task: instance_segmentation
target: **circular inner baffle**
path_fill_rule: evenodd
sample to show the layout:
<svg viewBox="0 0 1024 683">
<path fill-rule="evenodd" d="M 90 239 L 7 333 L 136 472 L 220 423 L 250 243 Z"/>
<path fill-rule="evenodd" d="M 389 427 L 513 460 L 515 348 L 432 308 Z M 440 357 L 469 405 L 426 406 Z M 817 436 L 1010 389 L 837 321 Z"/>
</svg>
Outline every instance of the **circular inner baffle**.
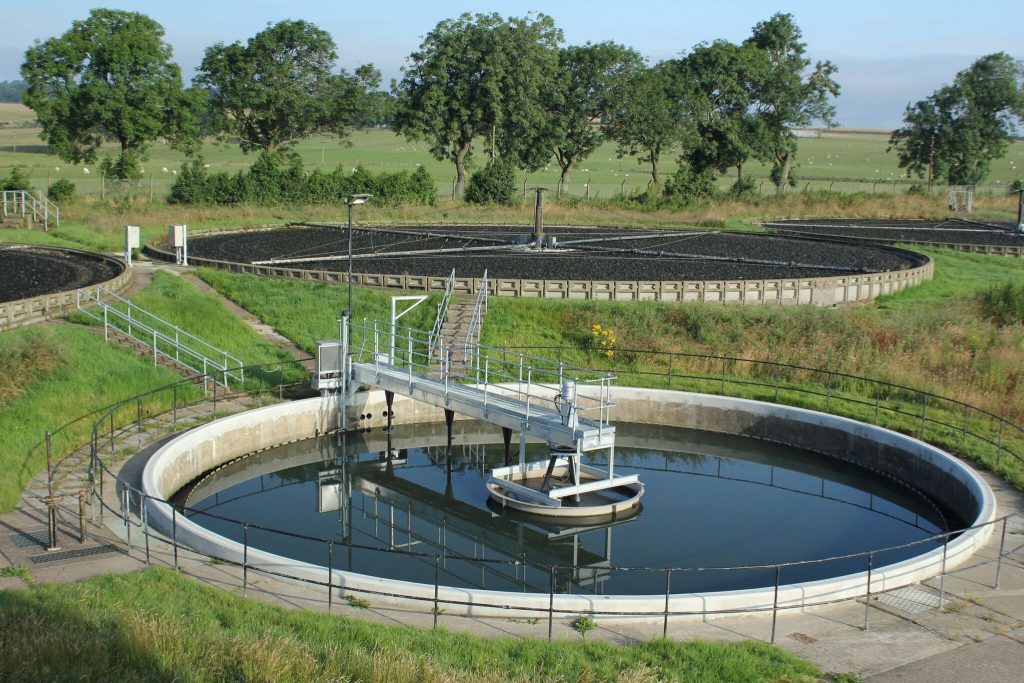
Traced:
<svg viewBox="0 0 1024 683">
<path fill-rule="evenodd" d="M 378 273 L 445 277 L 455 268 L 458 274 L 479 277 L 486 270 L 490 279 L 677 281 L 710 280 L 759 280 L 785 278 L 822 278 L 913 269 L 928 263 L 926 258 L 904 250 L 815 239 L 711 230 L 660 229 L 656 230 L 546 226 L 542 240 L 535 239 L 531 227 L 487 226 L 459 227 L 355 227 L 352 236 L 352 270 L 356 273 Z M 347 271 L 349 230 L 341 225 L 305 224 L 282 229 L 236 232 L 196 237 L 189 242 L 190 255 L 204 259 L 308 270 Z"/>
</svg>

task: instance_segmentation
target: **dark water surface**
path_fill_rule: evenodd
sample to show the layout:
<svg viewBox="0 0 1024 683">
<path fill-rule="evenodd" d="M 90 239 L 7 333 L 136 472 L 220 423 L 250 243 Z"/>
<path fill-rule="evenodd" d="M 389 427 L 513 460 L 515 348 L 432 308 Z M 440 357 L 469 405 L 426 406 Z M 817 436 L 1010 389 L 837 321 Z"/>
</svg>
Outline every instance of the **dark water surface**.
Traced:
<svg viewBox="0 0 1024 683">
<path fill-rule="evenodd" d="M 484 484 L 491 469 L 505 463 L 500 431 L 487 424 L 456 421 L 450 456 L 443 423 L 396 427 L 392 435 L 392 459 L 388 462 L 387 434 L 378 430 L 299 442 L 242 459 L 205 478 L 188 496 L 191 519 L 238 542 L 244 537 L 241 522 L 313 538 L 304 539 L 249 527 L 248 540 L 251 546 L 305 561 L 397 579 L 434 583 L 434 555 L 444 552 L 438 576 L 442 585 L 548 592 L 551 579 L 549 567 L 556 564 L 556 590 L 616 594 L 658 594 L 666 589 L 665 568 L 684 568 L 671 574 L 671 592 L 731 589 L 773 585 L 775 569 L 691 571 L 696 568 L 735 567 L 827 558 L 914 542 L 947 529 L 938 508 L 910 488 L 866 470 L 816 454 L 751 439 L 669 427 L 623 424 L 617 426 L 616 473 L 637 473 L 647 488 L 638 514 L 612 522 L 560 525 L 502 510 L 489 502 Z M 819 579 L 865 570 L 866 556 L 781 569 L 782 583 Z M 874 556 L 875 568 L 927 551 L 938 544 L 931 541 Z M 528 459 L 545 458 L 544 444 L 529 444 Z M 605 465 L 604 454 L 589 463 Z"/>
</svg>

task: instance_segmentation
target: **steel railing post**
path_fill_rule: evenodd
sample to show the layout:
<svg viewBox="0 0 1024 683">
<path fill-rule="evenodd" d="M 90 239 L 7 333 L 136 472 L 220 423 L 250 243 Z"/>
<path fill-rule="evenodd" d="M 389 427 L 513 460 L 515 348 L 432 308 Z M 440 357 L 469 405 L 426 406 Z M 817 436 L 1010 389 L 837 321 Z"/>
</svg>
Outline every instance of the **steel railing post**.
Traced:
<svg viewBox="0 0 1024 683">
<path fill-rule="evenodd" d="M 778 596 L 780 580 L 781 565 L 776 565 L 775 569 L 774 592 L 772 614 L 772 622 L 770 643 L 775 644 L 778 605 Z"/>
<path fill-rule="evenodd" d="M 243 595 L 245 595 L 247 591 L 248 559 L 249 542 L 248 541 L 248 532 L 249 524 L 243 524 L 243 561 L 242 565 L 243 577 Z"/>
<path fill-rule="evenodd" d="M 871 584 L 873 565 L 873 553 L 869 551 L 867 558 L 867 574 L 865 600 L 865 609 L 863 630 L 866 631 L 869 629 L 869 616 L 871 593 Z"/>
<path fill-rule="evenodd" d="M 944 605 L 944 601 L 945 593 L 944 586 L 946 570 L 947 551 L 949 538 L 947 533 L 943 538 L 943 549 L 941 562 L 940 579 L 940 586 L 939 607 L 940 611 Z"/>
<path fill-rule="evenodd" d="M 553 622 L 554 606 L 555 578 L 556 568 L 553 564 L 550 568 L 549 604 L 548 611 L 548 639 L 550 642 L 553 638 Z"/>
<path fill-rule="evenodd" d="M 175 573 L 179 571 L 178 549 L 177 538 L 177 524 L 176 520 L 177 514 L 176 509 L 172 504 L 172 535 L 173 557 L 173 564 Z"/>
<path fill-rule="evenodd" d="M 666 574 L 664 610 L 663 629 L 663 638 L 667 638 L 667 630 L 670 611 L 669 609 L 670 605 L 671 581 L 672 570 L 668 569 Z"/>
<path fill-rule="evenodd" d="M 433 607 L 433 629 L 437 628 L 440 611 L 439 604 L 439 572 L 441 555 L 437 554 L 434 558 L 434 584 Z"/>
<path fill-rule="evenodd" d="M 330 614 L 332 610 L 333 598 L 333 541 L 329 540 L 327 542 L 328 548 L 327 579 L 328 614 Z"/>
<path fill-rule="evenodd" d="M 1000 588 L 1000 581 L 1001 567 L 1004 551 L 1008 517 L 1004 517 L 1002 527 L 999 549 L 997 557 L 997 565 L 996 569 L 994 589 L 999 590 Z"/>
<path fill-rule="evenodd" d="M 146 502 L 147 495 L 141 493 L 140 498 L 140 520 L 142 525 L 145 545 L 145 560 L 148 567 L 151 563 L 150 552 L 150 541 L 148 525 L 148 512 Z"/>
</svg>

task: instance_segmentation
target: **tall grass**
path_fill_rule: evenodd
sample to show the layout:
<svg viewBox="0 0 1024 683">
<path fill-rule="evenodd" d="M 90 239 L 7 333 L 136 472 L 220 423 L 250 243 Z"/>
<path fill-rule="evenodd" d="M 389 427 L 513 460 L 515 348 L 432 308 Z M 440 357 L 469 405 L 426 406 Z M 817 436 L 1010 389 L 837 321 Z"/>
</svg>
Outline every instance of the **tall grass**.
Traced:
<svg viewBox="0 0 1024 683">
<path fill-rule="evenodd" d="M 225 296 L 271 325 L 303 350 L 314 354 L 317 341 L 338 338 L 339 331 L 338 320 L 341 311 L 346 305 L 347 290 L 340 285 L 288 280 L 279 280 L 210 269 L 199 269 L 196 274 Z M 390 299 L 400 292 L 375 290 L 362 287 L 353 287 L 353 318 L 357 323 L 363 318 L 387 322 L 390 318 Z M 429 331 L 436 316 L 437 296 L 431 297 L 399 321 L 399 325 Z M 359 342 L 359 336 L 356 331 L 352 341 Z"/>
<path fill-rule="evenodd" d="M 107 345 L 100 336 L 77 326 L 53 324 L 34 326 L 0 333 L 0 389 L 0 512 L 10 511 L 16 506 L 22 490 L 31 478 L 46 468 L 44 434 L 90 411 L 179 380 L 177 375 L 114 345 Z M 55 436 L 53 446 L 56 459 L 87 441 L 92 421 L 80 420 Z M 154 397 L 143 402 L 145 412 L 164 410 L 167 397 Z"/>
<path fill-rule="evenodd" d="M 777 648 L 756 642 L 733 643 L 653 641 L 622 647 L 597 640 L 486 639 L 475 636 L 376 624 L 360 620 L 269 606 L 195 583 L 159 568 L 133 574 L 101 577 L 79 583 L 0 592 L 0 679 L 8 681 L 66 680 L 197 681 L 376 681 L 400 683 L 406 681 L 644 681 L 667 680 L 734 681 L 816 681 L 819 673 L 815 667 Z"/>
</svg>

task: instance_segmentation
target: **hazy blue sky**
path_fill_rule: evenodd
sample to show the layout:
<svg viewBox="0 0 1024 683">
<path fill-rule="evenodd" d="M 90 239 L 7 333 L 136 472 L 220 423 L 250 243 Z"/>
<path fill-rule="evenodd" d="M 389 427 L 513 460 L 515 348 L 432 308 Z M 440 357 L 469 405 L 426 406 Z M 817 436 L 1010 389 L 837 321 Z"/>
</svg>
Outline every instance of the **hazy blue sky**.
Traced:
<svg viewBox="0 0 1024 683">
<path fill-rule="evenodd" d="M 0 80 L 17 79 L 24 52 L 34 39 L 44 39 L 66 31 L 74 19 L 84 18 L 91 7 L 104 6 L 143 12 L 160 22 L 188 79 L 206 47 L 215 42 L 245 40 L 269 24 L 286 18 L 309 20 L 332 33 L 339 48 L 339 65 L 350 70 L 360 63 L 373 62 L 384 74 L 385 83 L 398 75 L 406 57 L 437 22 L 467 11 L 519 16 L 537 10 L 553 16 L 569 44 L 612 40 L 634 47 L 652 61 L 674 57 L 699 42 L 722 38 L 737 42 L 748 36 L 752 25 L 778 11 L 793 13 L 813 58 L 833 60 L 843 92 L 837 102 L 839 123 L 851 127 L 893 127 L 899 125 L 905 105 L 929 94 L 983 54 L 1004 50 L 1018 58 L 1024 57 L 1020 4 L 1009 0 L 991 0 L 980 5 L 942 0 L 861 0 L 856 2 L 802 1 L 768 3 L 749 0 L 715 2 L 680 0 L 570 0 L 539 2 L 455 2 L 450 0 L 330 1 L 209 0 L 123 1 L 106 4 L 69 0 L 43 0 L 25 4 L 6 0 L 0 16 Z"/>
</svg>

